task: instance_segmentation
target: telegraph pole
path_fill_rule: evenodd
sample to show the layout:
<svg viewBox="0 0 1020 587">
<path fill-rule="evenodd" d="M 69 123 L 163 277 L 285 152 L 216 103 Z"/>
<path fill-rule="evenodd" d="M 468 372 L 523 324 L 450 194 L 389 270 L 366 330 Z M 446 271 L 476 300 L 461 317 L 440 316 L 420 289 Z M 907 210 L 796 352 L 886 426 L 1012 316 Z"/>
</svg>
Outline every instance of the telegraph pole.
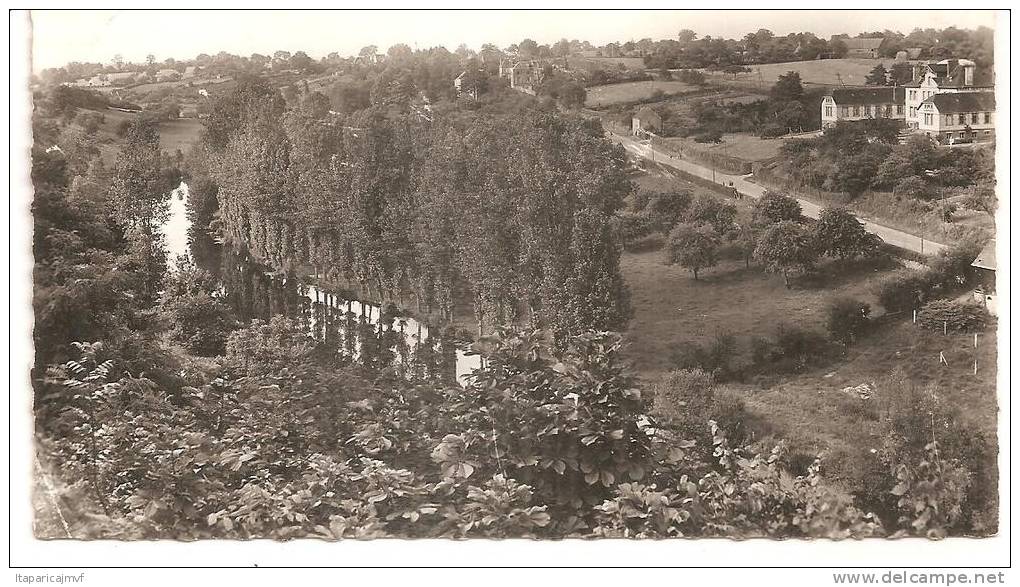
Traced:
<svg viewBox="0 0 1020 587">
<path fill-rule="evenodd" d="M 924 253 L 924 222 L 923 218 L 919 220 L 920 234 L 920 251 L 923 256 Z"/>
</svg>

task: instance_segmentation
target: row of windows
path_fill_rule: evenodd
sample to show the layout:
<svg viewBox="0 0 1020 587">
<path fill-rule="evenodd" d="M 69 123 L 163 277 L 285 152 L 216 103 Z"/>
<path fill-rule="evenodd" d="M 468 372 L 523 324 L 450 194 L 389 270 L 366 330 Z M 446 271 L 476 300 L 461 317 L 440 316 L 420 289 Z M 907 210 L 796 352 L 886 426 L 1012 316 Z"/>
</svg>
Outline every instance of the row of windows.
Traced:
<svg viewBox="0 0 1020 587">
<path fill-rule="evenodd" d="M 958 125 L 979 124 L 982 120 L 984 124 L 991 124 L 992 120 L 991 113 L 987 112 L 983 113 L 962 113 L 955 115 L 949 114 L 944 116 L 944 124 L 947 126 Z M 934 124 L 934 113 L 924 113 L 924 124 L 930 126 Z"/>
<path fill-rule="evenodd" d="M 839 106 L 839 114 L 841 118 L 845 118 L 849 116 L 860 117 L 858 116 L 886 117 L 890 117 L 894 115 L 902 115 L 904 111 L 904 107 L 899 104 L 893 105 L 889 103 L 884 105 L 856 106 Z M 827 105 L 825 108 L 825 115 L 828 119 L 833 117 L 833 107 Z"/>
<path fill-rule="evenodd" d="M 929 91 L 920 91 L 921 96 L 921 100 L 927 99 L 929 97 L 937 93 L 933 90 Z M 912 101 L 916 101 L 918 98 L 919 90 L 909 90 L 909 99 Z"/>
<path fill-rule="evenodd" d="M 983 113 L 961 113 L 956 116 L 957 122 L 958 125 L 971 124 L 979 124 L 981 120 L 985 124 L 991 124 L 991 112 L 985 112 Z M 947 125 L 951 125 L 953 122 L 953 115 L 946 115 L 946 121 Z"/>
</svg>

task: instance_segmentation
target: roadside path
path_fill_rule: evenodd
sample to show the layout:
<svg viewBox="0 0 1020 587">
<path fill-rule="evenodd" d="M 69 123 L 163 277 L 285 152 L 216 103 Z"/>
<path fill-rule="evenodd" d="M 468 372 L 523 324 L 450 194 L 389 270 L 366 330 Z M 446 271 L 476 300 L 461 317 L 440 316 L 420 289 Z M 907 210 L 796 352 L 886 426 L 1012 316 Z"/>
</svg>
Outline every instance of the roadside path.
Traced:
<svg viewBox="0 0 1020 587">
<path fill-rule="evenodd" d="M 748 180 L 746 176 L 727 174 L 682 159 L 674 158 L 669 155 L 631 138 L 612 133 L 607 133 L 611 141 L 622 145 L 629 151 L 639 156 L 679 170 L 703 179 L 727 185 L 731 182 L 739 193 L 756 199 L 761 197 L 767 189 Z M 878 236 L 887 243 L 902 249 L 927 255 L 933 255 L 946 248 L 945 244 L 940 243 L 866 220 L 859 218 L 867 231 Z M 806 217 L 817 219 L 822 209 L 819 205 L 803 199 L 797 198 Z"/>
</svg>

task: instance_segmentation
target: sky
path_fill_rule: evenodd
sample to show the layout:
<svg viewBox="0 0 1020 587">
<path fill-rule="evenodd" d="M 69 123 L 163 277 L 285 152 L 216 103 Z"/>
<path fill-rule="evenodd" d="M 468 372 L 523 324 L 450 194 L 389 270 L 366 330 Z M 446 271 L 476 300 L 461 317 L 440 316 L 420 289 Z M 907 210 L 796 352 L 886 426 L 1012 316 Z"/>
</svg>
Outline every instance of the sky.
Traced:
<svg viewBox="0 0 1020 587">
<path fill-rule="evenodd" d="M 167 58 L 189 59 L 201 53 L 213 54 L 223 51 L 237 55 L 270 54 L 277 50 L 304 51 L 315 59 L 334 51 L 344 55 L 356 54 L 364 45 L 377 45 L 381 51 L 398 42 L 422 49 L 441 45 L 452 51 L 462 43 L 475 50 L 487 42 L 503 48 L 526 37 L 548 45 L 562 38 L 587 40 L 595 45 L 632 40 L 673 38 L 680 29 L 690 28 L 702 36 L 737 38 L 764 27 L 781 36 L 791 32 L 811 32 L 825 39 L 834 34 L 890 29 L 907 33 L 914 28 L 975 27 L 983 25 L 994 28 L 995 14 L 990 11 L 935 11 L 671 10 L 501 11 L 298 11 L 84 11 L 66 10 L 58 11 L 32 11 L 33 72 L 75 61 L 110 63 L 118 53 L 127 61 L 142 62 L 151 53 L 161 62 Z"/>
</svg>

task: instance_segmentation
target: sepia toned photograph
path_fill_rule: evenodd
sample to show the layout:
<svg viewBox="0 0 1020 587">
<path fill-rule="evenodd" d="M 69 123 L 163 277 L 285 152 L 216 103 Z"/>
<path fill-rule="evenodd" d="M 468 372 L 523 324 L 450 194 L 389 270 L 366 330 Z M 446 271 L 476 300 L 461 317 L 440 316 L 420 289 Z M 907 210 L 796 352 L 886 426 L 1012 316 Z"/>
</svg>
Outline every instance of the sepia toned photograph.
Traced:
<svg viewBox="0 0 1020 587">
<path fill-rule="evenodd" d="M 1009 35 L 1009 16 L 978 10 L 313 11 L 31 10 L 11 20 L 30 31 L 27 84 L 30 184 L 11 203 L 24 208 L 31 249 L 30 383 L 31 532 L 38 541 L 450 539 L 778 539 L 843 541 L 913 538 L 921 551 L 941 539 L 994 537 L 1003 531 L 999 421 L 1003 411 L 998 331 L 1009 301 L 997 292 L 997 240 L 1006 193 L 996 159 L 1005 82 L 996 43 Z"/>
</svg>

